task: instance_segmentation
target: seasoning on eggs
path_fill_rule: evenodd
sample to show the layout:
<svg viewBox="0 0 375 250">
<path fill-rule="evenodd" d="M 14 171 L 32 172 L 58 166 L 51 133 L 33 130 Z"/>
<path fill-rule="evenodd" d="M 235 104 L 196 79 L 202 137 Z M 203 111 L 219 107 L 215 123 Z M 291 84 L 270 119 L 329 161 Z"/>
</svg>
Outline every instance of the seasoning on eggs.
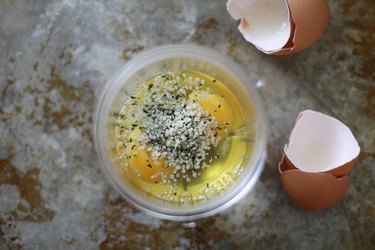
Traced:
<svg viewBox="0 0 375 250">
<path fill-rule="evenodd" d="M 299 206 L 308 209 L 317 210 L 330 207 L 340 200 L 347 190 L 351 182 L 350 178 L 347 175 L 357 161 L 360 152 L 360 148 L 350 129 L 344 124 L 336 119 L 315 111 L 307 110 L 300 113 L 298 117 L 294 128 L 289 139 L 289 143 L 285 146 L 283 158 L 279 165 L 279 172 L 282 185 L 290 198 Z"/>
<path fill-rule="evenodd" d="M 266 54 L 283 55 L 295 53 L 303 50 L 309 47 L 317 41 L 323 34 L 329 22 L 329 8 L 326 0 L 254 0 L 228 0 L 227 5 L 227 10 L 234 20 L 241 20 L 238 28 L 246 40 L 254 45 L 260 50 Z"/>
<path fill-rule="evenodd" d="M 233 110 L 223 95 L 218 95 L 205 86 L 205 80 L 198 77 L 187 77 L 185 73 L 179 75 L 174 72 L 170 72 L 151 79 L 131 94 L 116 126 L 125 128 L 120 134 L 122 138 L 117 149 L 117 153 L 125 157 L 130 178 L 138 178 L 149 183 L 159 183 L 170 184 L 177 183 L 181 177 L 188 183 L 200 177 L 202 170 L 210 168 L 210 164 L 213 160 L 210 152 L 218 146 L 219 142 L 227 136 L 232 128 L 231 123 L 234 119 Z"/>
</svg>

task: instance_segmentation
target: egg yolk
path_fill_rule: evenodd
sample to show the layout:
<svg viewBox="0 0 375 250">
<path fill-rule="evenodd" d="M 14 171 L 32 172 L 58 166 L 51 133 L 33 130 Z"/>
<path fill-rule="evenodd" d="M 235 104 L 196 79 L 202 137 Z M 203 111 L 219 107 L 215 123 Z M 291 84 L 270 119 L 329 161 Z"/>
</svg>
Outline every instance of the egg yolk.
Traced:
<svg viewBox="0 0 375 250">
<path fill-rule="evenodd" d="M 232 122 L 234 119 L 234 115 L 231 107 L 224 97 L 214 94 L 205 92 L 203 95 L 199 92 L 194 92 L 189 95 L 189 100 L 197 100 L 201 107 L 206 111 L 213 117 L 215 117 L 215 120 L 221 129 L 217 129 L 218 136 L 224 137 L 231 131 L 233 126 Z"/>
<path fill-rule="evenodd" d="M 144 181 L 156 183 L 160 182 L 164 179 L 163 176 L 165 176 L 165 179 L 170 179 L 170 177 L 173 173 L 173 168 L 165 166 L 165 161 L 162 157 L 156 161 L 152 159 L 150 155 L 145 149 L 141 149 L 138 145 L 134 145 L 131 151 L 131 157 L 129 160 L 129 168 L 131 171 L 131 173 L 136 175 Z"/>
</svg>

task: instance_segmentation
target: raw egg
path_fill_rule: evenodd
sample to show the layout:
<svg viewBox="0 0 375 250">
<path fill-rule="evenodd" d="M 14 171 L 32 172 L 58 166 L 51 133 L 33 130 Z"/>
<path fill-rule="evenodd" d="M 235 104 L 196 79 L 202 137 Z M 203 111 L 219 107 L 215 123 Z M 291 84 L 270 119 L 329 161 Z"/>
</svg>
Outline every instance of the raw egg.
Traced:
<svg viewBox="0 0 375 250">
<path fill-rule="evenodd" d="M 149 153 L 145 149 L 141 148 L 137 145 L 134 145 L 132 149 L 132 156 L 129 160 L 129 167 L 132 173 L 138 176 L 145 181 L 150 182 L 158 182 L 162 181 L 162 175 L 170 176 L 173 172 L 173 168 L 169 167 L 165 165 L 165 160 L 161 158 L 157 160 L 153 160 Z"/>
<path fill-rule="evenodd" d="M 329 21 L 329 7 L 326 0 L 228 0 L 227 5 L 227 10 L 234 20 L 241 20 L 238 28 L 246 40 L 254 45 L 260 50 L 267 54 L 282 55 L 295 53 L 303 50 L 309 47 L 317 41 L 325 31 Z"/>
</svg>

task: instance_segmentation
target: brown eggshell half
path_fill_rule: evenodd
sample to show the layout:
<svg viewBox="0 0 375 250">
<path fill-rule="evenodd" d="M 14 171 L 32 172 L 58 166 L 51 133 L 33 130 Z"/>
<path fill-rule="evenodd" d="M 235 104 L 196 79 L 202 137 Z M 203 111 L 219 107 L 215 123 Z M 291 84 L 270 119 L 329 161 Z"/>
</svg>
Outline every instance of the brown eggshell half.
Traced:
<svg viewBox="0 0 375 250">
<path fill-rule="evenodd" d="M 292 31 L 291 29 L 292 42 L 288 42 L 284 48 L 271 54 L 277 55 L 281 55 L 292 54 L 303 50 L 309 47 L 315 43 L 323 34 L 329 22 L 330 13 L 328 4 L 326 0 L 287 0 L 291 14 Z"/>
<path fill-rule="evenodd" d="M 293 169 L 289 170 L 284 157 L 283 160 L 279 165 L 280 180 L 284 189 L 292 201 L 302 208 L 312 210 L 318 210 L 330 207 L 339 201 L 343 197 L 351 183 L 351 179 L 346 176 L 338 178 L 329 173 L 314 173 L 304 172 L 297 169 Z"/>
</svg>

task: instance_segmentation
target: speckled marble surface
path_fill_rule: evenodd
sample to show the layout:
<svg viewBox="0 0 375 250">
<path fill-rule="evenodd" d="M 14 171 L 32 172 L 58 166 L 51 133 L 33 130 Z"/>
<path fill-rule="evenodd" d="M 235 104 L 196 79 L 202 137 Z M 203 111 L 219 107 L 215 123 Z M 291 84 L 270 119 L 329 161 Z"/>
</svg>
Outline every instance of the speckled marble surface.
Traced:
<svg viewBox="0 0 375 250">
<path fill-rule="evenodd" d="M 375 244 L 375 112 L 375 8 L 372 0 L 355 1 L 351 0 L 330 1 L 332 16 L 327 32 L 314 47 L 298 55 L 281 57 L 267 56 L 245 42 L 236 29 L 236 24 L 225 11 L 225 1 L 131 0 L 55 0 L 14 1 L 1 0 L 0 8 L 0 249 L 185 249 L 371 249 Z M 98 158 L 94 149 L 91 127 L 97 92 L 107 79 L 127 61 L 141 51 L 161 44 L 191 42 L 215 48 L 240 63 L 252 83 L 262 79 L 264 84 L 259 90 L 264 100 L 270 121 L 269 156 L 263 174 L 252 192 L 236 205 L 215 216 L 200 221 L 195 229 L 185 229 L 180 223 L 159 220 L 135 209 L 122 199 L 107 182 L 99 167 Z M 318 212 L 308 212 L 293 205 L 281 188 L 277 170 L 278 161 L 298 113 L 305 109 L 314 109 L 337 117 L 350 127 L 358 140 L 362 150 L 359 162 L 349 175 L 353 182 L 344 198 L 334 207 Z"/>
</svg>

